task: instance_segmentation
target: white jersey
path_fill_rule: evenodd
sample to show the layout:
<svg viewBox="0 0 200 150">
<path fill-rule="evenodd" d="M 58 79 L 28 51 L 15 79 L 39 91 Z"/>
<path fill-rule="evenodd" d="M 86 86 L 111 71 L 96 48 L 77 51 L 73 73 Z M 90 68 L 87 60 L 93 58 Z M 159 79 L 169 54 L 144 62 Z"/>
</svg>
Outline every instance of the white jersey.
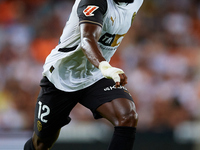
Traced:
<svg viewBox="0 0 200 150">
<path fill-rule="evenodd" d="M 120 43 L 125 35 L 128 31 L 132 23 L 132 21 L 142 4 L 144 0 L 136 0 L 132 3 L 128 4 L 122 3 L 118 4 L 112 0 L 98 0 L 98 2 L 89 0 L 76 0 L 74 5 L 70 16 L 67 22 L 60 39 L 60 44 L 55 47 L 51 52 L 46 59 L 45 63 L 43 67 L 44 68 L 43 75 L 47 77 L 55 86 L 57 88 L 61 90 L 70 92 L 79 90 L 87 87 L 93 84 L 99 80 L 103 78 L 103 76 L 100 70 L 90 63 L 82 51 L 80 45 L 80 35 L 79 24 L 84 23 L 91 23 L 96 24 L 102 27 L 102 32 L 100 38 L 98 42 L 99 47 L 105 59 L 109 62 L 111 58 L 117 49 Z"/>
</svg>

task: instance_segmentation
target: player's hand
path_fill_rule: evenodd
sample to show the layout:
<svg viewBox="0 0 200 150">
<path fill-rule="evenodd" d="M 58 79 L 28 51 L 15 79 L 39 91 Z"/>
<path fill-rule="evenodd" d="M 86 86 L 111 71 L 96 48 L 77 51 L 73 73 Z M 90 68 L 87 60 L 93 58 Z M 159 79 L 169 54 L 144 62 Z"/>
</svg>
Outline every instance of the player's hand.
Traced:
<svg viewBox="0 0 200 150">
<path fill-rule="evenodd" d="M 116 87 L 119 87 L 120 85 L 125 86 L 123 85 L 127 84 L 127 79 L 126 75 L 125 75 L 123 70 L 118 68 L 113 67 L 106 61 L 102 61 L 101 63 L 100 61 L 99 68 L 101 71 L 104 77 L 108 78 L 109 79 L 113 79 L 115 81 L 116 85 Z"/>
<path fill-rule="evenodd" d="M 125 86 L 123 85 L 127 84 L 127 75 L 126 77 L 125 73 L 121 74 L 119 74 L 120 80 L 120 82 L 116 82 L 116 87 L 119 87 L 120 85 Z"/>
</svg>

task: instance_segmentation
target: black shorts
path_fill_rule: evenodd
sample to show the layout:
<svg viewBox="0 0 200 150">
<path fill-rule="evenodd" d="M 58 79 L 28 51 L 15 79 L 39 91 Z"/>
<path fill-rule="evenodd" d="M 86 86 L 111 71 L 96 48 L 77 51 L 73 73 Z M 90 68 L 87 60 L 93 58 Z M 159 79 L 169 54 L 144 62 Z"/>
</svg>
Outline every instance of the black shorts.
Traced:
<svg viewBox="0 0 200 150">
<path fill-rule="evenodd" d="M 34 129 L 36 134 L 40 137 L 45 137 L 49 136 L 53 133 L 57 132 L 60 128 L 69 123 L 71 119 L 69 115 L 71 111 L 77 103 L 79 103 L 91 110 L 95 119 L 102 118 L 100 114 L 96 110 L 100 105 L 118 98 L 126 98 L 133 101 L 132 97 L 125 87 L 121 86 L 117 89 L 113 80 L 104 78 L 100 80 L 94 84 L 84 89 L 78 91 L 72 92 L 66 92 L 59 90 L 45 77 L 40 82 L 41 89 L 37 101 L 35 111 Z"/>
</svg>

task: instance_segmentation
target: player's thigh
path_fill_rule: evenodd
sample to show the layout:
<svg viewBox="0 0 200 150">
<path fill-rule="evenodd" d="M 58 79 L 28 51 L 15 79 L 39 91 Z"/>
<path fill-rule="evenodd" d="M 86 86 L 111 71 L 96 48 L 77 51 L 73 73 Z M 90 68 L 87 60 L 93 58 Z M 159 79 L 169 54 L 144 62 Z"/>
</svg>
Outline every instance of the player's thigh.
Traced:
<svg viewBox="0 0 200 150">
<path fill-rule="evenodd" d="M 35 109 L 34 130 L 36 135 L 41 138 L 51 137 L 51 135 L 57 134 L 60 129 L 60 128 L 69 123 L 71 119 L 69 115 L 71 111 L 77 103 L 77 102 L 78 97 L 76 96 L 80 94 L 73 93 L 69 93 L 61 91 L 57 89 L 51 84 L 48 85 L 42 86 L 40 87 L 42 87 L 39 95 L 37 101 Z M 49 81 L 44 81 L 47 82 Z"/>
<path fill-rule="evenodd" d="M 135 106 L 132 98 L 130 94 L 127 89 L 123 86 L 121 86 L 117 88 L 115 86 L 115 82 L 111 79 L 106 79 L 104 78 L 100 80 L 93 85 L 86 89 L 85 90 L 84 94 L 85 94 L 84 98 L 80 101 L 79 102 L 83 105 L 91 110 L 93 114 L 95 119 L 101 118 L 104 117 L 103 115 L 104 111 L 105 113 L 107 112 L 112 116 L 113 116 L 115 108 L 117 109 L 117 108 L 121 107 L 120 109 L 125 111 L 128 108 L 132 108 Z M 126 99 L 124 102 L 124 103 L 120 101 L 121 102 L 114 102 L 115 105 L 112 107 L 109 105 L 110 110 L 102 109 L 96 109 L 107 103 L 112 103 L 113 100 L 117 100 L 115 99 Z"/>
<path fill-rule="evenodd" d="M 35 132 L 34 133 L 32 137 L 34 147 L 37 149 L 45 150 L 51 148 L 56 141 L 59 135 L 60 131 L 59 129 L 58 131 L 54 133 L 47 137 L 43 137 L 43 138 L 37 136 Z"/>
<path fill-rule="evenodd" d="M 98 107 L 96 111 L 103 117 L 110 121 L 113 125 L 118 126 L 132 126 L 136 127 L 137 126 L 138 116 L 136 110 L 136 108 L 134 102 L 128 99 L 124 98 L 118 98 L 111 101 L 112 102 L 105 103 Z"/>
</svg>

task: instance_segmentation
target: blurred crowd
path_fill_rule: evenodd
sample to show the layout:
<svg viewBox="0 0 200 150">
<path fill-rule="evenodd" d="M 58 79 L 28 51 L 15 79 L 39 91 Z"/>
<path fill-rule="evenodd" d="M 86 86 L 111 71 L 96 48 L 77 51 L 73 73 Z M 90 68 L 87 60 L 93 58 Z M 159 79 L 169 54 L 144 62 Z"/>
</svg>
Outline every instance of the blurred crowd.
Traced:
<svg viewBox="0 0 200 150">
<path fill-rule="evenodd" d="M 171 1 L 161 0 L 144 0 L 144 3 L 136 16 L 131 28 L 125 37 L 119 49 L 111 61 L 112 66 L 121 67 L 125 71 L 128 77 L 128 82 L 127 86 L 136 104 L 139 117 L 138 129 L 142 131 L 149 130 L 162 130 L 169 129 L 173 130 L 176 126 L 185 121 L 195 121 L 200 119 L 200 79 L 199 75 L 200 71 L 200 0 L 175 0 Z M 0 0 L 0 98 L 0 130 L 33 129 L 34 108 L 39 90 L 40 90 L 39 83 L 42 76 L 42 68 L 45 58 L 57 44 L 63 28 L 71 10 L 74 0 Z M 85 121 L 94 121 L 90 112 L 79 104 L 71 113 L 71 119 Z"/>
<path fill-rule="evenodd" d="M 150 1 L 145 1 L 142 9 L 136 18 L 135 23 L 132 28 L 127 41 L 120 52 L 122 56 L 123 68 L 125 68 L 129 78 L 129 82 L 128 86 L 138 106 L 138 111 L 140 119 L 138 128 L 147 129 L 152 129 L 156 130 L 161 129 L 172 129 L 184 121 L 198 119 L 200 113 L 199 109 L 200 89 L 199 75 L 200 55 L 200 1 L 190 0 L 175 0 L 170 2 L 163 0 L 152 0 Z"/>
</svg>

